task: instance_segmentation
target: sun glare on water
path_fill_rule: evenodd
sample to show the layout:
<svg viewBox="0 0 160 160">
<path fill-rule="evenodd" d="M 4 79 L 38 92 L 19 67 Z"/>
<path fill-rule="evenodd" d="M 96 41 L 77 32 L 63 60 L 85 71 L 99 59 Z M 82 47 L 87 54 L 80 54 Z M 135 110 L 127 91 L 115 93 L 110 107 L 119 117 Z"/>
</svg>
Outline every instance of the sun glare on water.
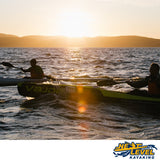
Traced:
<svg viewBox="0 0 160 160">
<path fill-rule="evenodd" d="M 61 25 L 61 29 L 62 35 L 69 37 L 81 37 L 88 36 L 89 24 L 90 19 L 89 18 L 87 14 L 88 13 L 80 12 L 67 12 L 63 14 L 62 13 L 60 20 Z"/>
</svg>

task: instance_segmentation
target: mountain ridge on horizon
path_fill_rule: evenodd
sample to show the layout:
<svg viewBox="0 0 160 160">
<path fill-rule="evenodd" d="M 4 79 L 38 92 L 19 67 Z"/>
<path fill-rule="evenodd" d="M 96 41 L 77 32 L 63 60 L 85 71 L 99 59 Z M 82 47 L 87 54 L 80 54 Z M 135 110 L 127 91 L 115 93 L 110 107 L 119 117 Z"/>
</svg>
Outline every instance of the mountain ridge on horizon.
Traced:
<svg viewBox="0 0 160 160">
<path fill-rule="evenodd" d="M 86 37 L 73 37 L 57 36 L 53 36 L 33 35 L 29 35 L 20 37 L 15 35 L 9 34 L 0 33 L 0 47 L 89 47 L 97 47 L 95 48 L 101 47 L 99 48 L 108 47 L 160 47 L 160 39 L 153 38 L 140 36 L 133 35 L 115 36 L 106 36 Z"/>
</svg>

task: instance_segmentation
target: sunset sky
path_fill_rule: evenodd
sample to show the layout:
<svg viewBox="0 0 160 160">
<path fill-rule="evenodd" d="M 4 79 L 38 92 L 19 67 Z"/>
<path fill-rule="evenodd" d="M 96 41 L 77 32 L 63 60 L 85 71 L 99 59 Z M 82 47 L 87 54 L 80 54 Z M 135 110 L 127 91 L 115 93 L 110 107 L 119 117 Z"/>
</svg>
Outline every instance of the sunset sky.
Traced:
<svg viewBox="0 0 160 160">
<path fill-rule="evenodd" d="M 151 37 L 156 38 L 160 38 L 160 0 L 0 0 L 0 33 L 14 34 L 19 36 L 30 35 L 49 35 L 53 36 L 57 35 L 61 35 L 73 37 L 88 36 L 108 36 L 131 35 L 135 35 Z"/>
</svg>

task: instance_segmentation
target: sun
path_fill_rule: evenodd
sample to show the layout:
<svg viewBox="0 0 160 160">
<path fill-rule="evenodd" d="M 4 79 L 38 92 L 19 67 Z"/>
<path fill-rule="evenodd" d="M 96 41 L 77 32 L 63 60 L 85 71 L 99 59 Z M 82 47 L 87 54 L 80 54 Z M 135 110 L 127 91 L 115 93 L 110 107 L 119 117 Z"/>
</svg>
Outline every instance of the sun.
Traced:
<svg viewBox="0 0 160 160">
<path fill-rule="evenodd" d="M 88 36 L 89 24 L 89 18 L 87 14 L 83 12 L 79 12 L 73 11 L 75 12 L 67 12 L 62 14 L 60 19 L 60 23 L 61 31 L 62 35 L 69 37 L 81 37 Z"/>
</svg>

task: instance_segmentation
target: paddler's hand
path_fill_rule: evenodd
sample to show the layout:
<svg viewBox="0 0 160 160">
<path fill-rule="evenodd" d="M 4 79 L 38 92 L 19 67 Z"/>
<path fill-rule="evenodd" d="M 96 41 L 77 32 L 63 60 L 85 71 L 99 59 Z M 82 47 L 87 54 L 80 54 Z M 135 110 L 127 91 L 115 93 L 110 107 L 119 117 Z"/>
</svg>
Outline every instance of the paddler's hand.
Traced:
<svg viewBox="0 0 160 160">
<path fill-rule="evenodd" d="M 24 69 L 22 68 L 19 69 L 24 72 Z"/>
<path fill-rule="evenodd" d="M 44 77 L 48 78 L 46 79 L 50 79 L 54 81 L 55 81 L 57 80 L 53 77 L 49 75 L 44 75 Z"/>
<path fill-rule="evenodd" d="M 135 81 L 131 80 L 127 81 L 126 83 L 132 87 L 136 88 L 140 88 L 140 87 L 136 85 L 139 84 Z"/>
<path fill-rule="evenodd" d="M 129 80 L 125 82 L 127 83 L 127 84 L 131 86 L 132 86 L 133 82 L 134 81 Z"/>
</svg>

